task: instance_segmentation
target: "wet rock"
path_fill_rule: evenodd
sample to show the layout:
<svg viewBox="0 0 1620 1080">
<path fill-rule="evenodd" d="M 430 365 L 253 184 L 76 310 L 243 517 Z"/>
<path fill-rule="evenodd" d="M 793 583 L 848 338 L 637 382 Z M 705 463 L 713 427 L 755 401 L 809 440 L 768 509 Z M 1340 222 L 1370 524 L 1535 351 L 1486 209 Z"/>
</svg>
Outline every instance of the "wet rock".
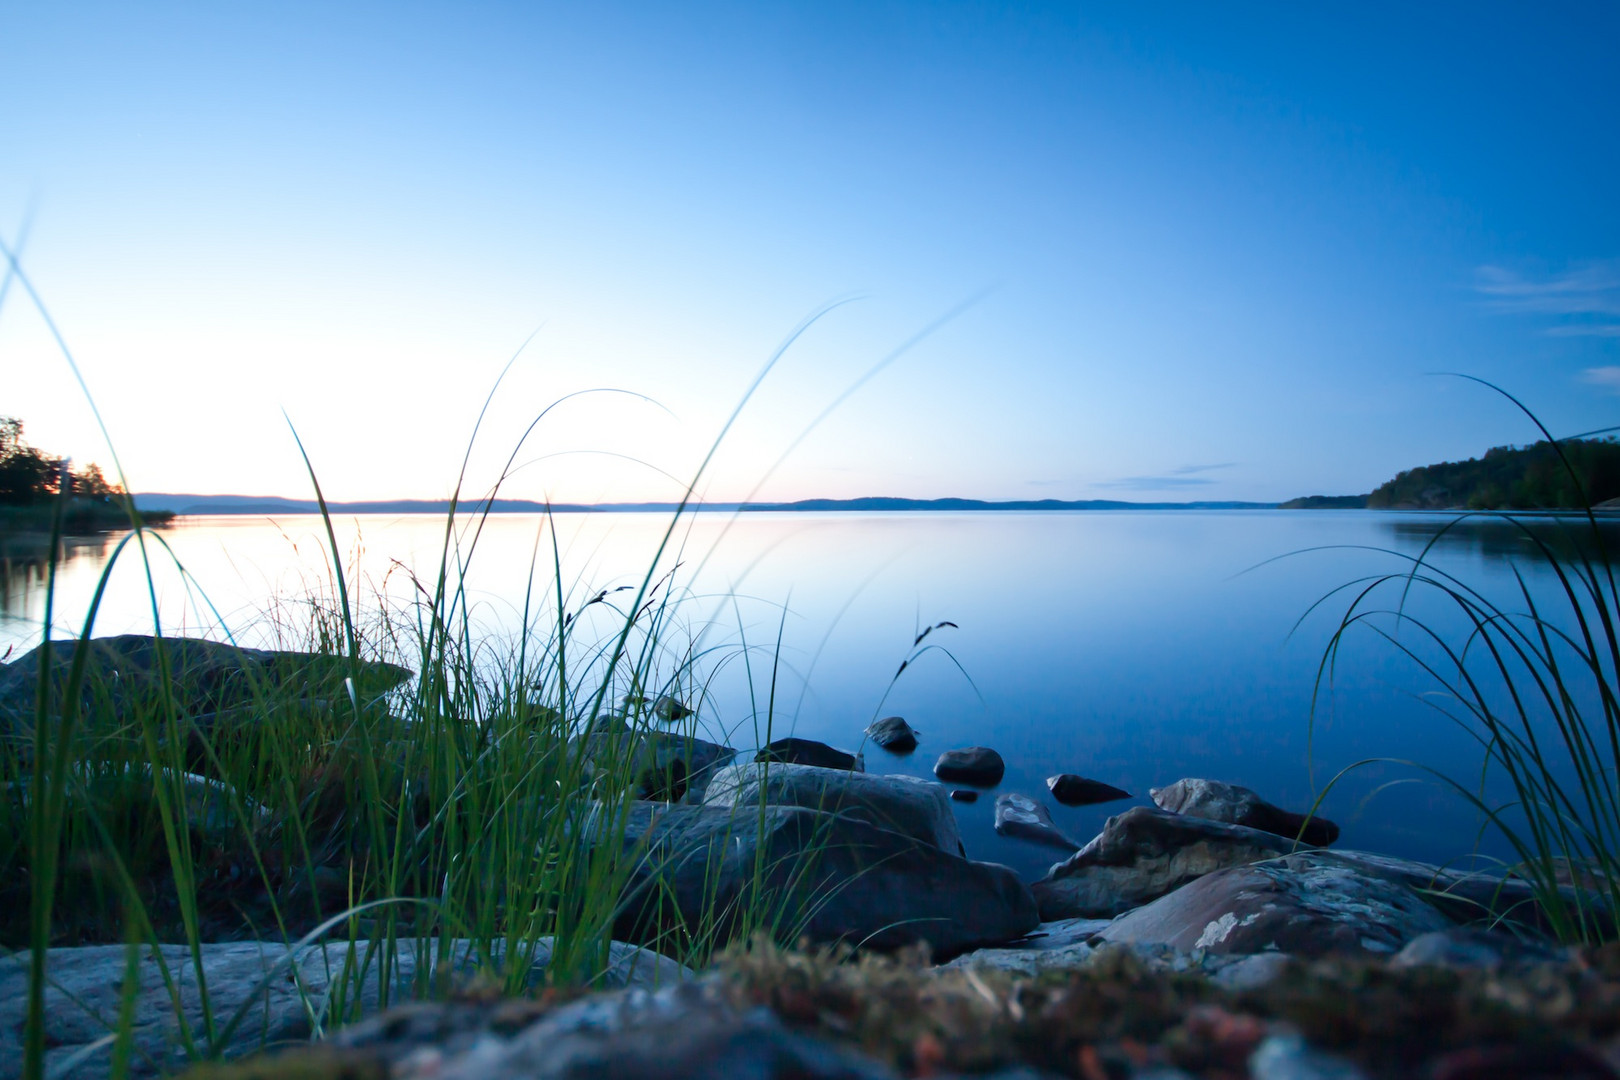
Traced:
<svg viewBox="0 0 1620 1080">
<path fill-rule="evenodd" d="M 1214 872 L 1114 921 L 1099 937 L 1100 941 L 1165 944 L 1181 950 L 1203 949 L 1213 954 L 1250 954 L 1276 950 L 1312 958 L 1333 953 L 1391 955 L 1420 935 L 1450 927 L 1450 922 L 1419 895 L 1402 885 L 1319 860 L 1309 853 Z"/>
<path fill-rule="evenodd" d="M 200 945 L 209 999 L 217 1024 L 245 1007 L 243 1023 L 221 1049 L 225 1057 L 236 1056 L 269 1045 L 308 1040 L 316 1024 L 338 1020 L 327 1011 L 338 996 L 370 1013 L 381 1007 L 383 997 L 378 960 L 367 956 L 367 942 L 316 945 L 291 953 L 284 945 L 251 941 Z M 107 1020 L 118 1017 L 128 957 L 123 945 L 49 949 L 45 958 L 49 980 L 46 998 L 47 1071 L 82 1052 L 108 1033 Z M 137 966 L 131 1068 L 135 1077 L 177 1071 L 185 1062 L 174 1005 L 153 950 L 143 946 Z M 28 956 L 21 954 L 0 965 L 0 1080 L 14 1080 L 22 1069 L 21 1033 L 26 1009 Z M 683 965 L 645 949 L 615 942 L 601 985 L 668 985 L 695 977 Z M 196 971 L 187 946 L 157 946 L 175 986 L 187 1024 L 200 1037 L 204 1029 Z M 433 969 L 439 942 L 419 958 L 413 941 L 400 944 L 396 967 L 390 974 L 388 1000 L 408 1000 L 423 966 Z M 109 1074 L 111 1045 L 90 1051 L 70 1075 L 77 1080 L 96 1080 Z M 482 965 L 470 941 L 450 942 L 451 972 L 471 973 Z M 539 986 L 551 954 L 550 938 L 536 943 L 528 983 Z"/>
<path fill-rule="evenodd" d="M 1053 822 L 1047 809 L 1041 804 L 1025 796 L 1013 793 L 1003 793 L 996 798 L 994 828 L 999 835 L 1027 840 L 1072 851 L 1078 850 L 1081 845 L 1063 833 Z"/>
<path fill-rule="evenodd" d="M 948 796 L 954 801 L 965 803 L 973 803 L 977 801 L 978 797 L 978 792 L 971 789 L 951 789 Z"/>
<path fill-rule="evenodd" d="M 1336 841 L 1340 831 L 1338 825 L 1319 817 L 1311 817 L 1283 810 L 1266 801 L 1249 789 L 1216 781 L 1189 778 L 1180 780 L 1166 787 L 1150 789 L 1150 796 L 1159 807 L 1167 811 L 1266 831 L 1292 839 L 1296 837 L 1313 846 L 1327 846 Z"/>
<path fill-rule="evenodd" d="M 1002 758 L 994 749 L 981 746 L 947 750 L 937 760 L 933 771 L 939 779 L 948 783 L 961 783 L 981 787 L 992 787 L 1001 782 L 1005 772 L 1005 766 Z"/>
<path fill-rule="evenodd" d="M 1367 1075 L 1356 1065 L 1342 1058 L 1310 1047 L 1297 1034 L 1278 1034 L 1265 1038 L 1249 1060 L 1249 1074 L 1252 1080 L 1367 1080 Z"/>
<path fill-rule="evenodd" d="M 1421 935 L 1407 943 L 1390 961 L 1390 966 L 1396 968 L 1435 966 L 1455 969 L 1522 970 L 1538 967 L 1562 967 L 1572 962 L 1568 952 L 1553 946 L 1478 927 L 1453 927 Z"/>
<path fill-rule="evenodd" d="M 369 660 L 353 667 L 346 657 L 298 652 L 253 649 L 194 638 L 162 638 L 131 634 L 90 639 L 79 697 L 80 720 L 87 722 L 100 718 L 127 718 L 136 709 L 157 709 L 167 696 L 202 731 L 221 728 L 235 722 L 256 722 L 265 716 L 270 705 L 349 700 L 345 680 L 354 675 L 354 694 L 362 704 L 370 703 L 412 676 L 408 669 Z M 43 661 L 43 645 L 0 667 L 0 733 L 26 758 L 31 756 L 36 694 Z M 54 689 L 49 714 L 59 715 L 76 641 L 53 641 L 48 679 Z"/>
<path fill-rule="evenodd" d="M 737 1009 L 709 984 L 679 985 L 653 993 L 632 991 L 594 996 L 556 1008 L 510 1033 L 476 1005 L 438 1005 L 427 1015 L 385 1016 L 369 1024 L 339 1033 L 330 1041 L 338 1051 L 361 1052 L 386 1063 L 389 1080 L 581 1080 L 605 1076 L 621 1080 L 791 1080 L 898 1080 L 889 1068 L 857 1052 L 786 1028 L 767 1008 Z M 413 1028 L 456 1032 L 450 1052 L 442 1050 L 443 1043 L 408 1037 Z"/>
<path fill-rule="evenodd" d="M 1032 930 L 1039 921 L 1030 891 L 1010 869 L 996 864 L 972 862 L 919 840 L 843 815 L 791 806 L 753 808 L 671 806 L 653 814 L 650 823 L 633 822 L 625 837 L 643 856 L 626 893 L 624 914 L 615 925 L 615 936 L 624 940 L 652 942 L 671 931 L 702 932 L 705 913 L 718 913 L 721 940 L 737 929 L 735 920 L 758 896 L 815 945 L 844 941 L 882 950 L 927 941 L 940 957 L 1012 940 Z"/>
<path fill-rule="evenodd" d="M 1108 819 L 1101 833 L 1064 862 L 1054 865 L 1045 877 L 1032 886 L 1044 919 L 1115 916 L 1162 896 L 1208 873 L 1294 852 L 1299 846 L 1275 834 L 1140 806 Z"/>
<path fill-rule="evenodd" d="M 1131 798 L 1130 793 L 1107 784 L 1070 773 L 1064 773 L 1049 777 L 1046 782 L 1054 798 L 1061 804 L 1067 806 L 1077 806 L 1090 805 Z"/>
<path fill-rule="evenodd" d="M 842 814 L 917 839 L 954 854 L 964 853 L 958 826 L 943 788 L 919 778 L 901 775 L 877 775 L 803 765 L 749 763 L 734 764 L 715 773 L 704 800 L 707 805 L 745 808 L 760 805 L 762 792 L 765 804 L 796 806 Z"/>
<path fill-rule="evenodd" d="M 822 742 L 794 737 L 788 737 L 772 741 L 756 753 L 755 761 L 807 765 L 816 767 L 860 772 L 864 770 L 864 756 L 835 748 Z"/>
<path fill-rule="evenodd" d="M 897 754 L 908 754 L 918 746 L 917 732 L 900 716 L 892 716 L 877 720 L 866 728 L 866 733 L 873 743 L 884 749 Z"/>
</svg>

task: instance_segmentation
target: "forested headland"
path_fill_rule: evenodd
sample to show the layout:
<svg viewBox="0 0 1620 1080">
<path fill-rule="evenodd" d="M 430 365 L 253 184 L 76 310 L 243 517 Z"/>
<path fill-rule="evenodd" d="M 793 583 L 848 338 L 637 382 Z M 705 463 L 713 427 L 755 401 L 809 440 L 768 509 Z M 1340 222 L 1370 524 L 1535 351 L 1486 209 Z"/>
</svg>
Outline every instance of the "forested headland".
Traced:
<svg viewBox="0 0 1620 1080">
<path fill-rule="evenodd" d="M 60 502 L 62 530 L 67 533 L 97 532 L 129 526 L 130 520 L 121 486 L 108 482 L 95 462 L 74 470 L 69 459 L 32 447 L 24 438 L 22 420 L 0 415 L 0 532 L 49 531 Z M 145 512 L 140 515 L 146 524 L 164 524 L 175 516 L 166 512 Z"/>
<path fill-rule="evenodd" d="M 1337 508 L 1513 510 L 1578 509 L 1620 498 L 1620 443 L 1611 438 L 1563 440 L 1556 445 L 1545 440 L 1521 447 L 1505 446 L 1490 448 L 1482 457 L 1422 466 L 1401 472 L 1365 496 L 1309 496 L 1280 504 L 1284 509 L 1333 509 Z"/>
</svg>

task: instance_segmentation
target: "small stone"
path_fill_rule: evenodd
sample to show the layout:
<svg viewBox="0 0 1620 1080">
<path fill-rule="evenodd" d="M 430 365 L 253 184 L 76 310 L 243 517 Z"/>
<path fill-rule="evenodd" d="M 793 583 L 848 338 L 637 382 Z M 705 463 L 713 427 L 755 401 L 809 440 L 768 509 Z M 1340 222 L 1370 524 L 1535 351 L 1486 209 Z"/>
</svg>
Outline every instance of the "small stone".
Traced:
<svg viewBox="0 0 1620 1080">
<path fill-rule="evenodd" d="M 1252 1080 L 1366 1080 L 1366 1074 L 1354 1064 L 1341 1058 L 1312 1048 L 1298 1035 L 1273 1035 L 1264 1040 L 1249 1060 L 1249 1072 Z"/>
<path fill-rule="evenodd" d="M 657 698 L 653 705 L 653 712 L 661 720 L 668 722 L 675 722 L 694 715 L 695 711 L 684 703 L 673 697 L 665 695 Z"/>
<path fill-rule="evenodd" d="M 756 753 L 755 761 L 807 765 L 825 768 L 864 772 L 864 759 L 862 755 L 838 749 L 819 741 L 794 737 L 787 737 L 772 741 Z"/>
<path fill-rule="evenodd" d="M 891 716 L 875 721 L 866 728 L 866 733 L 875 744 L 881 748 L 897 754 L 908 754 L 918 746 L 917 732 L 900 716 Z"/>
<path fill-rule="evenodd" d="M 998 835 L 1023 839 L 1056 847 L 1072 852 L 1080 849 L 1080 844 L 1061 832 L 1054 823 L 1045 807 L 1034 800 L 1020 794 L 1004 793 L 996 799 L 994 828 Z"/>
<path fill-rule="evenodd" d="M 939 758 L 934 767 L 935 774 L 943 781 L 968 784 L 979 787 L 992 787 L 1001 782 L 1005 772 L 1005 765 L 1000 755 L 993 749 L 981 746 L 947 750 Z"/>
<path fill-rule="evenodd" d="M 1064 773 L 1049 777 L 1046 782 L 1054 798 L 1061 804 L 1067 806 L 1077 806 L 1097 804 L 1131 798 L 1131 794 L 1116 787 L 1070 773 Z"/>
<path fill-rule="evenodd" d="M 1207 779 L 1185 778 L 1165 787 L 1150 789 L 1150 796 L 1161 809 L 1174 813 L 1248 827 L 1299 840 L 1311 846 L 1327 846 L 1337 841 L 1340 831 L 1339 826 L 1324 818 L 1284 810 L 1268 802 L 1250 789 Z"/>
<path fill-rule="evenodd" d="M 978 792 L 970 789 L 952 789 L 949 794 L 951 799 L 958 802 L 967 803 L 972 803 L 977 801 L 978 797 Z"/>
</svg>

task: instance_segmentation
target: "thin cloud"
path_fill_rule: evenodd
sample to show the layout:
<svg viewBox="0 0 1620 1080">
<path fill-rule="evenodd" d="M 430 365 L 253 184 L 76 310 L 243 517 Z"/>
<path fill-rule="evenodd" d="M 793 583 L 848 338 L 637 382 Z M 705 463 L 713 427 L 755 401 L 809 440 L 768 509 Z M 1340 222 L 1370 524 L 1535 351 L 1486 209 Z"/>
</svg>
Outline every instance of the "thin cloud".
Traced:
<svg viewBox="0 0 1620 1080">
<path fill-rule="evenodd" d="M 1171 476 L 1185 476 L 1208 471 L 1230 468 L 1237 464 L 1230 462 L 1225 463 L 1185 465 L 1171 470 Z"/>
<path fill-rule="evenodd" d="M 1125 477 L 1112 480 L 1095 482 L 1092 486 L 1105 488 L 1139 490 L 1173 490 L 1194 488 L 1215 484 L 1215 480 L 1203 477 L 1182 475 L 1171 475 L 1167 476 L 1147 476 Z"/>
<path fill-rule="evenodd" d="M 1603 366 L 1585 369 L 1579 378 L 1583 382 L 1600 387 L 1612 393 L 1620 394 L 1620 366 Z"/>
<path fill-rule="evenodd" d="M 1612 320 L 1620 316 L 1620 260 L 1602 260 L 1584 264 L 1555 275 L 1533 278 L 1500 266 L 1483 266 L 1477 270 L 1475 288 L 1492 309 L 1506 313 L 1554 316 L 1570 320 L 1548 329 L 1547 333 L 1557 336 L 1620 336 L 1620 324 Z"/>
</svg>

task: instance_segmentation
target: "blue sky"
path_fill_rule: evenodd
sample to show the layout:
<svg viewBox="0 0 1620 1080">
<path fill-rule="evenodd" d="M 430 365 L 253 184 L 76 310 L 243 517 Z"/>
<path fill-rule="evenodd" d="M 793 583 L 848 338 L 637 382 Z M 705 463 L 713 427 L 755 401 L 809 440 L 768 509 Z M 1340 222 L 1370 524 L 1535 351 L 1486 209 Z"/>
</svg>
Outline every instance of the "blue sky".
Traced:
<svg viewBox="0 0 1620 1080">
<path fill-rule="evenodd" d="M 525 340 L 473 450 L 475 482 L 491 480 L 533 416 L 559 396 L 602 386 L 636 392 L 575 397 L 550 413 L 520 452 L 509 494 L 572 500 L 664 498 L 691 472 L 762 364 L 808 315 L 846 298 L 799 337 L 744 411 L 707 476 L 710 497 L 930 496 L 1260 500 L 1368 490 L 1401 468 L 1533 438 L 1529 424 L 1482 388 L 1430 373 L 1462 370 L 1514 390 L 1560 435 L 1616 424 L 1620 401 L 1620 6 L 1592 5 L 970 5 L 928 4 L 450 5 L 43 5 L 6 2 L 0 158 L 0 232 L 11 244 L 29 221 L 21 261 L 75 354 L 135 489 L 302 494 L 308 485 L 281 411 L 295 422 L 333 498 L 439 496 L 450 487 L 485 394 Z M 37 445 L 107 462 L 91 413 L 24 294 L 13 287 L 0 314 L 0 413 L 22 415 Z M 824 409 L 898 349 L 901 353 L 818 424 Z"/>
</svg>

